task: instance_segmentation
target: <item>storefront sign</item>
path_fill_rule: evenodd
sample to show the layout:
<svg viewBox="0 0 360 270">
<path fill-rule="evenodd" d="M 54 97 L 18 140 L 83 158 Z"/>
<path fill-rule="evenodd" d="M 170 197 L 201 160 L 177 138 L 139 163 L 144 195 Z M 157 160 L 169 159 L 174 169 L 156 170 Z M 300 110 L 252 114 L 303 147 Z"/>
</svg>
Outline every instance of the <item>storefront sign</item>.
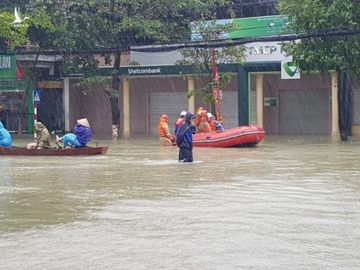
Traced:
<svg viewBox="0 0 360 270">
<path fill-rule="evenodd" d="M 3 92 L 16 92 L 25 91 L 26 87 L 26 82 L 25 80 L 7 79 L 0 79 L 0 91 Z"/>
<path fill-rule="evenodd" d="M 267 16 L 244 18 L 236 18 L 231 21 L 235 26 L 235 30 L 229 31 L 229 38 L 231 39 L 251 37 L 256 37 L 278 35 L 285 33 L 285 28 L 288 22 L 288 16 L 274 15 L 276 16 Z"/>
<path fill-rule="evenodd" d="M 218 39 L 234 39 L 254 37 L 273 36 L 279 35 L 287 33 L 286 27 L 288 24 L 289 19 L 288 16 L 280 15 L 276 15 L 272 16 L 264 16 L 256 17 L 240 18 L 228 19 L 216 20 L 216 25 L 231 25 L 233 26 L 231 30 L 227 32 L 223 31 L 218 35 Z M 192 29 L 192 33 L 191 40 L 196 41 L 203 40 L 201 30 L 194 25 Z M 206 27 L 211 25 L 210 21 L 206 21 L 204 25 Z"/>
<path fill-rule="evenodd" d="M 0 55 L 0 79 L 15 79 L 16 75 L 16 60 L 15 55 Z"/>
<path fill-rule="evenodd" d="M 159 68 L 128 68 L 128 74 L 131 75 L 138 75 L 155 74 L 161 74 L 161 69 Z"/>
<path fill-rule="evenodd" d="M 249 43 L 245 45 L 246 50 L 245 53 L 246 62 L 275 62 L 280 61 L 288 57 L 287 56 L 286 54 L 282 49 L 281 43 L 275 42 L 255 42 L 253 43 Z"/>
<path fill-rule="evenodd" d="M 63 88 L 63 81 L 40 81 L 38 82 L 37 83 L 37 87 L 43 89 L 58 89 Z"/>
</svg>

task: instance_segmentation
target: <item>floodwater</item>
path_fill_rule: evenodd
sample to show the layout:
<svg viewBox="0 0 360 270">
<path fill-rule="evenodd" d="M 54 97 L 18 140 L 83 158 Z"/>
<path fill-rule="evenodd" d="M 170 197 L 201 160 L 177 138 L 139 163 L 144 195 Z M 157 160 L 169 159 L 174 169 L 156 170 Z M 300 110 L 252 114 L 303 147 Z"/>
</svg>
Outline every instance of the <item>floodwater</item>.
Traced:
<svg viewBox="0 0 360 270">
<path fill-rule="evenodd" d="M 253 148 L 233 148 L 229 149 L 199 148 L 194 149 L 195 162 L 191 164 L 178 164 L 177 159 L 178 151 L 176 147 L 159 147 L 157 139 L 149 138 L 100 142 L 111 147 L 107 155 L 82 157 L 0 157 L 0 269 L 235 269 L 359 269 L 360 257 L 360 141 L 339 142 L 325 137 L 269 137 L 260 145 Z"/>
</svg>

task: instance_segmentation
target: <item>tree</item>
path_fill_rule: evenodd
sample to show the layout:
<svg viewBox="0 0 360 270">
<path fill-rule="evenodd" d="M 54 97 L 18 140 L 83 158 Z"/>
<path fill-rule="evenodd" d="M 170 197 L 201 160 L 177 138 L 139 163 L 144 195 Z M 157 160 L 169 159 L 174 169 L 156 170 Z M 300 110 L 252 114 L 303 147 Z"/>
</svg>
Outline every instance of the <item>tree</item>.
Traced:
<svg viewBox="0 0 360 270">
<path fill-rule="evenodd" d="M 189 26 L 190 22 L 203 16 L 207 16 L 208 11 L 216 4 L 224 2 L 226 0 L 200 0 L 196 1 L 190 0 L 175 0 L 170 2 L 166 0 L 153 0 L 149 1 L 139 0 L 83 0 L 77 1 L 65 0 L 61 1 L 49 0 L 29 0 L 29 8 L 34 9 L 44 7 L 50 15 L 56 27 L 55 31 L 37 36 L 40 44 L 47 48 L 58 48 L 67 52 L 76 50 L 81 52 L 67 58 L 64 67 L 70 67 L 72 71 L 82 72 L 86 77 L 93 76 L 96 72 L 96 62 L 91 54 L 84 52 L 93 49 L 115 48 L 115 59 L 113 65 L 112 87 L 113 91 L 108 92 L 111 101 L 113 124 L 120 124 L 119 98 L 121 94 L 119 90 L 119 72 L 121 55 L 121 51 L 127 51 L 131 45 L 150 44 L 183 40 L 189 35 Z"/>
<path fill-rule="evenodd" d="M 213 60 L 218 64 L 241 63 L 245 61 L 245 46 L 234 46 L 232 47 L 226 47 L 218 49 L 204 48 L 188 48 L 180 50 L 183 58 L 178 64 L 183 65 L 193 65 L 198 72 L 207 74 L 207 84 L 203 87 L 199 89 L 195 89 L 190 95 L 198 95 L 202 96 L 204 102 L 208 104 L 212 112 L 215 112 L 215 99 L 213 93 L 214 82 L 213 77 Z M 236 27 L 232 23 L 224 24 L 217 24 L 215 19 L 210 21 L 199 21 L 192 24 L 193 32 L 193 39 L 205 41 L 227 38 L 227 33 Z M 228 73 L 222 73 L 219 77 L 219 85 L 220 89 L 223 88 L 230 83 L 231 77 Z"/>
<path fill-rule="evenodd" d="M 9 48 L 14 49 L 29 42 L 29 34 L 28 32 L 30 28 L 37 29 L 49 29 L 53 27 L 49 18 L 43 9 L 40 9 L 34 12 L 30 18 L 21 23 L 14 24 L 15 17 L 13 13 L 3 11 L 2 13 L 0 9 L 0 51 L 5 51 Z"/>
<path fill-rule="evenodd" d="M 315 38 L 304 39 L 299 42 L 291 42 L 283 47 L 294 59 L 300 66 L 301 70 L 314 70 L 325 71 L 336 70 L 338 74 L 340 90 L 339 93 L 339 126 L 341 139 L 346 140 L 351 133 L 352 117 L 352 110 L 351 77 L 356 74 L 360 74 L 360 39 L 359 35 L 330 36 L 329 33 L 336 31 L 343 30 L 351 34 L 351 30 L 359 30 L 360 26 L 360 6 L 357 1 L 349 0 L 304 0 L 300 6 L 298 0 L 280 0 L 279 4 L 280 12 L 285 15 L 289 15 L 290 21 L 289 27 L 295 34 L 314 34 Z"/>
</svg>

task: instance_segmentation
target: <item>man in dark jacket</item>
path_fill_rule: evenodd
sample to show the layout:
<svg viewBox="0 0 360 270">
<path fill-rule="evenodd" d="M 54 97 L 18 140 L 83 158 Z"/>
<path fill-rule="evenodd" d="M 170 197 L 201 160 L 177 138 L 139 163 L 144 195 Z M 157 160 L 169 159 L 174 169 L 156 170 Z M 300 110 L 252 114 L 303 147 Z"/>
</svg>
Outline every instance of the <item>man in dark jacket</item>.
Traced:
<svg viewBox="0 0 360 270">
<path fill-rule="evenodd" d="M 191 121 L 193 120 L 194 116 L 191 112 L 187 112 L 185 116 L 185 123 L 182 124 L 178 129 L 176 135 L 176 141 L 177 145 L 179 148 L 179 162 L 193 162 L 193 157 L 192 148 L 193 150 L 192 134 L 194 133 L 195 129 L 194 125 L 192 125 Z"/>
</svg>

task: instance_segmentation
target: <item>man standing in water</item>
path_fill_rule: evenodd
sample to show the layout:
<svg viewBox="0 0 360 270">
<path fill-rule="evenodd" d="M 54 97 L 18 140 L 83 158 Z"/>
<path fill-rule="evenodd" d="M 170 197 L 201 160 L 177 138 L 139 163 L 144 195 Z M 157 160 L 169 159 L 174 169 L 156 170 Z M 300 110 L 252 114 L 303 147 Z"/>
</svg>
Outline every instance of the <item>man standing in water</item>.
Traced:
<svg viewBox="0 0 360 270">
<path fill-rule="evenodd" d="M 195 129 L 194 125 L 190 122 L 194 119 L 194 114 L 190 112 L 187 112 L 185 116 L 185 123 L 180 126 L 176 134 L 176 141 L 177 145 L 179 148 L 179 162 L 193 162 L 193 157 L 192 148 L 193 150 L 192 134 L 195 133 Z"/>
<path fill-rule="evenodd" d="M 158 123 L 158 128 L 160 139 L 160 145 L 163 146 L 173 146 L 174 136 L 171 135 L 170 132 L 168 124 L 168 116 L 164 114 L 160 116 L 159 125 Z"/>
</svg>

